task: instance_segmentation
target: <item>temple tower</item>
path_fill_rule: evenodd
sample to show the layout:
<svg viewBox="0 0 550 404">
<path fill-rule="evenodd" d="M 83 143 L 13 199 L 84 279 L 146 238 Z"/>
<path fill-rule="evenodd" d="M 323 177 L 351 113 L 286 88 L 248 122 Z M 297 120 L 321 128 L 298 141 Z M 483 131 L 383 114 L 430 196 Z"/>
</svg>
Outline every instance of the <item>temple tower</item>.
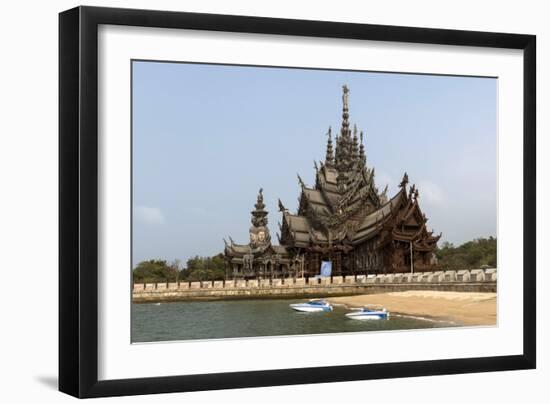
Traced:
<svg viewBox="0 0 550 404">
<path fill-rule="evenodd" d="M 250 246 L 254 248 L 262 247 L 270 244 L 270 234 L 267 225 L 268 221 L 267 217 L 268 213 L 265 209 L 265 205 L 263 199 L 263 189 L 260 188 L 254 210 L 251 213 L 251 221 L 252 225 L 249 230 L 250 240 Z"/>
</svg>

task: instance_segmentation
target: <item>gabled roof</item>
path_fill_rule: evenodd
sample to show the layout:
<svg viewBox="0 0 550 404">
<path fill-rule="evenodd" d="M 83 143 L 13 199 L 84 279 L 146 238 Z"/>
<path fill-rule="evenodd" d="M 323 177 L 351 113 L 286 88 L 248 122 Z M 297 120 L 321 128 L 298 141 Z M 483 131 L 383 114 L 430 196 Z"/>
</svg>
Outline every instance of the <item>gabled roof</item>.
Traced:
<svg viewBox="0 0 550 404">
<path fill-rule="evenodd" d="M 408 241 L 422 239 L 422 243 L 418 244 L 418 249 L 429 248 L 440 238 L 426 232 L 424 221 L 418 222 L 416 216 L 423 217 L 417 200 L 408 195 L 405 187 L 401 187 L 399 191 L 387 202 L 374 211 L 365 216 L 357 227 L 354 233 L 349 234 L 349 229 L 332 234 L 330 241 L 327 233 L 319 229 L 314 229 L 307 216 L 290 214 L 287 210 L 283 214 L 283 220 L 286 224 L 288 233 L 294 246 L 302 248 L 332 242 L 339 242 L 346 237 L 350 237 L 352 244 L 357 244 L 376 236 L 380 233 L 386 224 L 392 219 L 394 228 L 389 234 L 396 240 Z M 321 191 L 304 188 L 304 195 L 312 205 L 322 205 L 318 201 L 323 200 Z M 412 225 L 413 229 L 401 228 L 401 224 Z"/>
<path fill-rule="evenodd" d="M 396 213 L 399 208 L 403 198 L 407 195 L 403 187 L 392 199 L 378 209 L 366 216 L 359 226 L 357 231 L 353 238 L 354 242 L 362 241 L 377 233 L 378 227 L 381 224 L 386 221 Z"/>
<path fill-rule="evenodd" d="M 305 216 L 293 215 L 285 211 L 284 218 L 292 232 L 301 232 L 309 234 L 311 227 L 308 220 Z"/>
<path fill-rule="evenodd" d="M 396 213 L 406 193 L 402 188 L 392 199 L 378 209 L 366 216 L 358 227 L 356 233 L 351 237 L 353 242 L 365 240 L 379 231 L 381 224 Z M 325 243 L 329 242 L 328 235 L 324 232 L 318 229 L 314 229 L 307 217 L 300 215 L 293 215 L 287 211 L 283 213 L 283 219 L 287 225 L 288 232 L 297 246 L 302 247 L 321 242 Z M 309 196 L 313 202 L 320 194 L 319 191 L 304 189 L 304 195 Z M 334 239 L 330 240 L 335 242 L 339 241 L 338 237 L 344 237 L 345 233 L 337 235 L 333 234 Z"/>
<path fill-rule="evenodd" d="M 303 191 L 305 195 L 308 199 L 310 203 L 319 204 L 326 206 L 326 202 L 320 190 L 315 189 L 305 188 L 304 186 Z"/>
<path fill-rule="evenodd" d="M 237 257 L 241 257 L 245 255 L 263 255 L 270 252 L 276 254 L 287 255 L 288 253 L 285 247 L 280 245 L 276 245 L 268 244 L 262 248 L 253 249 L 249 244 L 245 245 L 232 243 L 226 245 L 225 251 L 226 255 Z"/>
<path fill-rule="evenodd" d="M 250 254 L 252 253 L 252 248 L 248 245 L 241 245 L 232 243 L 227 245 L 226 246 L 225 250 L 229 255 L 240 256 Z"/>
</svg>

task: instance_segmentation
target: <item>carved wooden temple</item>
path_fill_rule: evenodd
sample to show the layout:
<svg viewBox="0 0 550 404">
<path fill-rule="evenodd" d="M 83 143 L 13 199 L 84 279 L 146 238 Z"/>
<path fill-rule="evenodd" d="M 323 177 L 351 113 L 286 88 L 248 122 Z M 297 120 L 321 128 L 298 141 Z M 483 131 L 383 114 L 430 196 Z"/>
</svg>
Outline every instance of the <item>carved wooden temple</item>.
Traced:
<svg viewBox="0 0 550 404">
<path fill-rule="evenodd" d="M 230 244 L 225 240 L 225 249 L 224 251 L 227 264 L 226 278 L 248 278 L 287 277 L 295 275 L 295 264 L 284 246 L 280 245 L 272 245 L 271 240 L 267 217 L 268 213 L 265 209 L 265 205 L 263 201 L 263 190 L 260 188 L 254 210 L 251 213 L 252 217 L 251 221 L 252 225 L 249 230 L 250 239 L 248 244 L 243 245 L 235 244 L 230 236 Z M 296 259 L 301 259 L 297 255 Z"/>
<path fill-rule="evenodd" d="M 350 275 L 434 270 L 436 262 L 433 252 L 441 235 L 434 235 L 426 226 L 427 219 L 419 205 L 419 192 L 415 185 L 408 186 L 409 179 L 406 172 L 399 186 L 400 190 L 389 200 L 387 196 L 387 187 L 380 193 L 375 184 L 375 169 L 368 167 L 363 142 L 363 132 L 358 133 L 357 128 L 350 129 L 349 116 L 349 89 L 344 85 L 342 123 L 333 148 L 332 132 L 329 127 L 325 161 L 315 165 L 315 185 L 309 188 L 298 175 L 301 192 L 297 213 L 291 213 L 279 199 L 279 208 L 282 214 L 282 222 L 280 226 L 279 245 L 272 245 L 270 237 L 262 190 L 260 190 L 252 217 L 249 244 L 243 245 L 235 244 L 231 238 L 225 247 L 228 278 L 302 277 L 319 275 L 322 261 L 331 261 L 332 275 Z"/>
</svg>

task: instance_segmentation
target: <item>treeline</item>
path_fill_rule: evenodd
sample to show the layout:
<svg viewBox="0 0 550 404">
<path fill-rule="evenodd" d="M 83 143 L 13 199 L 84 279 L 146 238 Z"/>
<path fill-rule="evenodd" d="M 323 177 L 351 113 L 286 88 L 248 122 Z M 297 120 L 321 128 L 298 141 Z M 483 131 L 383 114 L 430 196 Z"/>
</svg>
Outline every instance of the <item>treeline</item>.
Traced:
<svg viewBox="0 0 550 404">
<path fill-rule="evenodd" d="M 492 267 L 497 267 L 497 239 L 493 237 L 487 238 L 479 238 L 465 243 L 459 246 L 455 246 L 451 243 L 446 242 L 436 249 L 435 253 L 438 260 L 438 265 L 443 269 L 455 270 L 481 268 L 485 266 Z"/>
<path fill-rule="evenodd" d="M 179 259 L 169 262 L 159 259 L 142 261 L 133 269 L 133 282 L 138 283 L 144 283 L 167 282 L 223 280 L 225 276 L 225 265 L 222 253 L 211 257 L 204 257 L 196 256 L 187 260 L 185 268 Z M 479 238 L 465 243 L 459 246 L 455 246 L 451 243 L 446 242 L 436 249 L 435 253 L 438 260 L 438 267 L 447 270 L 455 270 L 481 268 L 485 266 L 496 267 L 497 263 L 497 239 L 493 237 Z"/>
<path fill-rule="evenodd" d="M 176 260 L 169 262 L 165 260 L 155 259 L 140 262 L 133 270 L 133 279 L 134 283 L 174 282 L 183 281 L 196 281 L 223 280 L 225 276 L 225 269 L 223 255 L 221 253 L 212 257 L 202 257 L 196 256 L 188 260 L 184 268 L 180 260 Z"/>
</svg>

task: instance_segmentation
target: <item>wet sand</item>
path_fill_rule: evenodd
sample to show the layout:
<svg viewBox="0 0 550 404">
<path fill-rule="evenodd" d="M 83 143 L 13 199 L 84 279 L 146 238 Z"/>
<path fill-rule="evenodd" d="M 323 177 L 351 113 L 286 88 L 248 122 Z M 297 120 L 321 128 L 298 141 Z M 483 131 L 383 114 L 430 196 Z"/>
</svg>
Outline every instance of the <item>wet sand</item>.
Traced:
<svg viewBox="0 0 550 404">
<path fill-rule="evenodd" d="M 407 291 L 378 294 L 362 295 L 328 298 L 327 300 L 334 304 L 342 304 L 351 308 L 360 307 L 369 304 L 383 305 L 389 312 L 454 322 L 458 325 L 496 325 L 496 293 L 445 292 L 435 291 Z"/>
</svg>

